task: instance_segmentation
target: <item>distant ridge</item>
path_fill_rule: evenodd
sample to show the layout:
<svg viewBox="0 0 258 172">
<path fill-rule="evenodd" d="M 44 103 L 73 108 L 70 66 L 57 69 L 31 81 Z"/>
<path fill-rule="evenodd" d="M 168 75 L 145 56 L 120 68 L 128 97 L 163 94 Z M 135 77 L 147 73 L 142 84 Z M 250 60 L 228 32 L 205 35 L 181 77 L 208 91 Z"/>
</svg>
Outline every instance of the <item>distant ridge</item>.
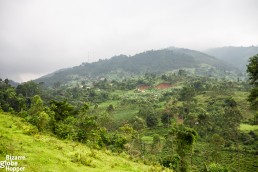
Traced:
<svg viewBox="0 0 258 172">
<path fill-rule="evenodd" d="M 248 59 L 256 54 L 258 54 L 258 46 L 241 47 L 237 47 L 230 46 L 226 47 L 223 47 L 211 49 L 205 52 L 208 54 L 224 61 L 230 64 L 244 72 L 246 71 L 246 66 L 248 62 Z"/>
<path fill-rule="evenodd" d="M 43 82 L 49 85 L 53 84 L 56 82 L 65 83 L 74 80 L 78 80 L 79 78 L 83 78 L 86 80 L 89 78 L 93 78 L 104 77 L 108 75 L 118 75 L 120 78 L 125 76 L 138 75 L 146 73 L 164 73 L 164 72 L 176 70 L 184 68 L 197 68 L 204 64 L 218 69 L 219 70 L 236 70 L 235 68 L 228 64 L 211 56 L 204 53 L 198 51 L 181 48 L 165 48 L 167 49 L 156 50 L 152 50 L 140 53 L 130 57 L 123 55 L 115 56 L 109 59 L 101 60 L 97 62 L 89 63 L 83 63 L 79 66 L 71 67 L 73 68 L 62 69 L 53 73 L 47 75 L 35 80 L 37 82 Z"/>
</svg>

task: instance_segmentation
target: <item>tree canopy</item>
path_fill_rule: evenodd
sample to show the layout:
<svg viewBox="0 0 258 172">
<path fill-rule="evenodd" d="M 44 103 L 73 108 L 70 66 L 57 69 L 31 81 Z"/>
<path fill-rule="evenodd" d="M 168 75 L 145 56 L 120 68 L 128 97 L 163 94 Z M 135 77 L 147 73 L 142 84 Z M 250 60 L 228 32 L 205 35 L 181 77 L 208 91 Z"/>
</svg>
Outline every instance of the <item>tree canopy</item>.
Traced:
<svg viewBox="0 0 258 172">
<path fill-rule="evenodd" d="M 249 64 L 247 66 L 247 72 L 249 76 L 249 79 L 250 83 L 253 87 L 248 98 L 248 100 L 251 104 L 251 105 L 254 109 L 258 109 L 258 54 L 249 59 Z"/>
</svg>

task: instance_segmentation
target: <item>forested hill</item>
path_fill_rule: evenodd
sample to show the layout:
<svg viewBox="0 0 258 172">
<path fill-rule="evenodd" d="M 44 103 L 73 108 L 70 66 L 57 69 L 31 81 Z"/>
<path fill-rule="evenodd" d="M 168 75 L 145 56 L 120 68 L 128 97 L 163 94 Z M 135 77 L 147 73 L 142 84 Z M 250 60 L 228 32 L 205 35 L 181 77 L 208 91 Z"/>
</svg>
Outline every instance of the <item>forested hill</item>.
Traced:
<svg viewBox="0 0 258 172">
<path fill-rule="evenodd" d="M 115 76 L 119 78 L 127 76 L 142 74 L 147 73 L 161 73 L 180 69 L 184 68 L 197 68 L 205 66 L 209 68 L 215 68 L 221 70 L 234 70 L 234 67 L 228 65 L 224 62 L 201 52 L 187 49 L 177 48 L 169 48 L 167 49 L 159 50 L 155 50 L 148 51 L 134 55 L 129 57 L 125 55 L 114 56 L 110 59 L 100 60 L 98 62 L 88 63 L 83 63 L 79 66 L 71 68 L 60 70 L 51 74 L 42 77 L 36 80 L 36 82 L 43 82 L 48 85 L 57 82 L 63 83 L 75 80 L 80 80 L 82 77 L 84 81 L 88 78 L 104 77 L 108 75 L 110 76 Z"/>
<path fill-rule="evenodd" d="M 258 54 L 258 47 L 256 46 L 251 46 L 249 47 L 224 47 L 211 49 L 207 51 L 206 52 L 206 53 L 224 61 L 236 67 L 242 71 L 246 71 L 246 66 L 248 62 L 248 59 L 256 54 Z"/>
</svg>

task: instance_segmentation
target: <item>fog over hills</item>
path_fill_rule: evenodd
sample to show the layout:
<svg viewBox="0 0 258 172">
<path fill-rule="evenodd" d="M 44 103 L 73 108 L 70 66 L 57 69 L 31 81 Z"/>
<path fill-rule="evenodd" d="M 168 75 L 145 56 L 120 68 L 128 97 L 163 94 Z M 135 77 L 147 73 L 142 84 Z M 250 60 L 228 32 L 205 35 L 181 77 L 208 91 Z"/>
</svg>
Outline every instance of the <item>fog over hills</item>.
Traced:
<svg viewBox="0 0 258 172">
<path fill-rule="evenodd" d="M 79 66 L 74 67 L 60 70 L 35 80 L 37 82 L 43 82 L 47 84 L 52 84 L 56 82 L 60 82 L 62 83 L 69 82 L 73 80 L 92 78 L 102 77 L 106 77 L 109 75 L 114 75 L 119 76 L 119 78 L 127 76 L 144 74 L 145 73 L 162 73 L 175 70 L 189 68 L 199 68 L 204 65 L 219 70 L 227 70 L 232 71 L 237 69 L 230 65 L 216 58 L 201 52 L 193 50 L 181 48 L 166 48 L 168 49 L 156 50 L 152 50 L 140 53 L 133 56 L 129 56 L 123 55 L 115 56 L 109 59 L 101 60 L 97 62 L 89 63 L 83 63 Z"/>
<path fill-rule="evenodd" d="M 248 59 L 256 54 L 258 54 L 258 48 L 257 46 L 243 47 L 237 47 L 230 46 L 226 47 L 223 47 L 211 49 L 205 52 L 206 53 L 217 58 L 222 60 L 236 67 L 242 71 L 245 72 L 246 70 L 246 66 L 248 62 Z"/>
<path fill-rule="evenodd" d="M 258 12 L 257 8 L 258 4 L 258 0 L 213 0 L 209 1 L 201 0 L 193 0 L 195 1 L 183 0 L 178 1 L 174 0 L 151 1 L 147 0 L 136 1 L 128 0 L 121 1 L 117 0 L 103 1 L 104 0 L 91 1 L 77 0 L 79 1 L 65 0 L 46 1 L 38 0 L 14 1 L 0 0 L 0 61 L 1 67 L 0 78 L 8 78 L 20 82 L 28 81 L 47 74 L 59 69 L 75 66 L 84 61 L 93 62 L 116 55 L 123 54 L 132 56 L 143 51 L 151 49 L 157 50 L 172 45 L 202 51 L 214 47 L 221 47 L 230 45 L 235 46 L 244 46 L 257 45 L 258 31 L 258 24 L 257 20 Z"/>
</svg>

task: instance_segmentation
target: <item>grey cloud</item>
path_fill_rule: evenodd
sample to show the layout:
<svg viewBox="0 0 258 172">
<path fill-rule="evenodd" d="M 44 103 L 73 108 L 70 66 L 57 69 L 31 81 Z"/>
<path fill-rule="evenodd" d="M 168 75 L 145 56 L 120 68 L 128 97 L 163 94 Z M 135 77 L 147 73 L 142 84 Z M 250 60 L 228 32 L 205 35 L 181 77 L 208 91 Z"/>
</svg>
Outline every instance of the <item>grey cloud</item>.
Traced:
<svg viewBox="0 0 258 172">
<path fill-rule="evenodd" d="M 69 0 L 23 0 L 25 1 L 15 0 L 11 1 L 5 0 L 0 0 L 0 65 L 2 66 L 0 72 L 0 77 L 8 77 L 20 81 L 24 81 L 56 70 L 65 67 L 77 65 L 84 61 L 87 61 L 89 55 L 91 61 L 95 61 L 100 58 L 108 58 L 114 55 L 121 54 L 132 55 L 136 53 L 150 49 L 158 49 L 173 46 L 183 47 L 200 50 L 206 49 L 211 47 L 231 45 L 240 46 L 258 45 L 258 21 L 256 16 L 258 16 L 258 2 L 254 0 L 139 0 L 98 0 L 94 1 L 80 0 L 75 1 Z"/>
</svg>

